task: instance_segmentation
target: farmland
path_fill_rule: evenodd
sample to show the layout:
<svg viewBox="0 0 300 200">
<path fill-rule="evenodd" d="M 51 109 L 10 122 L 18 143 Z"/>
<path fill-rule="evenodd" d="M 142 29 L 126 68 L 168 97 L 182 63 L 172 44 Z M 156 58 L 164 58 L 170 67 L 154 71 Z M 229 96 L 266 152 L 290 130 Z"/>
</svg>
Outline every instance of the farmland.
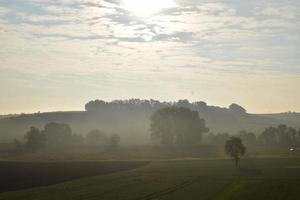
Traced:
<svg viewBox="0 0 300 200">
<path fill-rule="evenodd" d="M 217 200 L 222 199 L 257 199 L 274 199 L 295 200 L 300 198 L 299 183 L 300 185 L 300 158 L 250 158 L 242 160 L 239 170 L 235 168 L 231 160 L 223 159 L 200 160 L 196 159 L 160 160 L 151 161 L 148 165 L 133 163 L 134 167 L 142 166 L 131 170 L 128 163 L 124 165 L 127 170 L 108 174 L 104 173 L 94 173 L 94 177 L 86 177 L 93 175 L 90 171 L 99 170 L 102 164 L 98 168 L 78 162 L 72 164 L 83 170 L 89 171 L 90 174 L 86 176 L 82 175 L 81 178 L 52 185 L 41 187 L 35 187 L 28 189 L 10 192 L 0 193 L 0 199 L 18 199 L 22 200 L 31 199 L 70 199 L 75 200 L 84 199 L 88 200 L 97 199 L 113 200 L 117 199 L 126 200 L 145 200 L 156 199 L 165 200 L 170 199 L 174 200 L 189 199 L 213 199 Z M 115 164 L 108 161 L 105 167 Z M 48 169 L 50 173 L 52 167 L 50 165 Z M 45 180 L 52 176 L 46 175 Z M 69 173 L 62 173 L 61 177 Z M 67 178 L 62 181 L 71 179 Z M 88 161 L 92 163 L 95 161 Z"/>
<path fill-rule="evenodd" d="M 126 170 L 138 167 L 147 164 L 147 162 L 125 162 L 127 161 L 119 162 L 78 162 L 75 161 L 71 162 L 0 162 L 0 175 L 1 179 L 0 186 L 0 192 L 15 190 L 34 187 L 39 186 L 43 186 L 86 177 L 101 175 L 111 173 L 122 170 Z"/>
</svg>

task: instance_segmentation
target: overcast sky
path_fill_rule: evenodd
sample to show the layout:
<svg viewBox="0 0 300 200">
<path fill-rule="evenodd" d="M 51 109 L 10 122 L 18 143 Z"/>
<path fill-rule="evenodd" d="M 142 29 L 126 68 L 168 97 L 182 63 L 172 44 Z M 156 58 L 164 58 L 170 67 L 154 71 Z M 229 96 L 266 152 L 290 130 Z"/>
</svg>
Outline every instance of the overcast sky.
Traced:
<svg viewBox="0 0 300 200">
<path fill-rule="evenodd" d="M 226 107 L 233 102 L 241 105 L 253 113 L 300 111 L 300 0 L 253 0 L 243 1 L 229 0 L 219 1 L 185 0 L 176 1 L 166 0 L 165 9 L 158 10 L 158 5 L 146 5 L 155 9 L 156 13 L 147 13 L 142 3 L 131 9 L 127 7 L 134 0 L 54 0 L 50 1 L 40 0 L 0 0 L 0 113 L 14 113 L 59 110 L 82 110 L 86 102 L 93 99 L 111 100 L 116 99 L 139 98 L 166 100 L 188 99 L 192 101 L 204 101 L 211 105 Z"/>
</svg>

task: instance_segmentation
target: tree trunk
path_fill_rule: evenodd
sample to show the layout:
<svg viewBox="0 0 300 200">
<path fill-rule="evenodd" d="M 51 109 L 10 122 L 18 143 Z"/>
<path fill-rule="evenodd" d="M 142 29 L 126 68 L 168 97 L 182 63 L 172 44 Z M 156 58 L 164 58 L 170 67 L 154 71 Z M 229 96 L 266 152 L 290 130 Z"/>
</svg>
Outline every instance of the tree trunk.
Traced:
<svg viewBox="0 0 300 200">
<path fill-rule="evenodd" d="M 235 164 L 236 168 L 238 168 L 239 158 L 240 157 L 235 157 L 234 160 L 235 160 Z"/>
</svg>

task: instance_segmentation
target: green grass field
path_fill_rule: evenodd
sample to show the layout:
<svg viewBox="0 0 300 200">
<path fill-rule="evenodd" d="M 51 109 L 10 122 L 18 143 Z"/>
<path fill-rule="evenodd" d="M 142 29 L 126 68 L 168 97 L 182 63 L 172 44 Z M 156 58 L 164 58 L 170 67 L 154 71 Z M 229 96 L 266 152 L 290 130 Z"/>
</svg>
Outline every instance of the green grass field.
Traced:
<svg viewBox="0 0 300 200">
<path fill-rule="evenodd" d="M 240 170 L 235 169 L 231 160 L 185 160 L 153 161 L 149 164 L 140 168 L 103 175 L 79 179 L 54 185 L 10 192 L 0 193 L 0 199 L 7 200 L 13 199 L 24 200 L 100 200 L 195 200 L 203 200 L 207 199 L 218 200 L 224 199 L 233 200 L 237 199 L 246 200 L 288 200 L 292 199 L 296 200 L 300 200 L 300 158 L 261 158 L 259 159 L 245 159 L 241 161 Z"/>
</svg>

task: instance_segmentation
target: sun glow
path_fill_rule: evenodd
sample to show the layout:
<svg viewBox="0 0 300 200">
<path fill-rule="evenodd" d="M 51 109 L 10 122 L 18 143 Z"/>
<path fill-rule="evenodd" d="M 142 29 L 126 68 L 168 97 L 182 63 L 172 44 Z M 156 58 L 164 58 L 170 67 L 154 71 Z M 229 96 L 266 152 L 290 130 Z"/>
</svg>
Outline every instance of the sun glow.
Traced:
<svg viewBox="0 0 300 200">
<path fill-rule="evenodd" d="M 169 8 L 176 7 L 176 3 L 172 0 L 123 0 L 123 7 L 127 10 L 128 10 L 132 12 L 136 15 L 143 17 L 146 17 L 154 14 L 159 12 L 164 9 Z"/>
</svg>

